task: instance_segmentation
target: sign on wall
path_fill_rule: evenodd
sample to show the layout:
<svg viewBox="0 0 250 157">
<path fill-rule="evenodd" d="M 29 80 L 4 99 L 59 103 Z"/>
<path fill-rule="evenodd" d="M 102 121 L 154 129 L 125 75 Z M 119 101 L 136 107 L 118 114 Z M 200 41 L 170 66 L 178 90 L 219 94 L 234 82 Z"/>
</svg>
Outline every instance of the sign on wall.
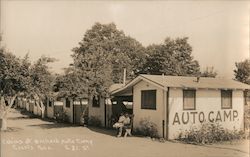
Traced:
<svg viewBox="0 0 250 157">
<path fill-rule="evenodd" d="M 207 113 L 195 111 L 191 111 L 179 113 L 177 112 L 175 113 L 174 118 L 172 124 L 174 125 L 178 125 L 191 123 L 196 124 L 194 123 L 212 122 L 223 122 L 232 121 L 236 121 L 238 117 L 238 111 L 236 110 L 226 110 L 222 111 L 211 111 Z"/>
</svg>

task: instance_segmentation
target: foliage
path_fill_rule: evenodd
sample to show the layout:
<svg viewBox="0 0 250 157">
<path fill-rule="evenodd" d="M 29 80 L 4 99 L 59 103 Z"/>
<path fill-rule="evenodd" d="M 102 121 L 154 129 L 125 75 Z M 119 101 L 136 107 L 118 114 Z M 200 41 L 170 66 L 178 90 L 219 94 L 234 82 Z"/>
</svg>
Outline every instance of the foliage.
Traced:
<svg viewBox="0 0 250 157">
<path fill-rule="evenodd" d="M 0 111 L 7 114 L 8 109 L 12 106 L 16 96 L 31 97 L 36 99 L 40 99 L 38 105 L 42 111 L 42 118 L 44 115 L 45 106 L 43 105 L 43 101 L 51 92 L 51 85 L 53 81 L 53 77 L 49 70 L 47 64 L 53 62 L 55 59 L 43 56 L 37 60 L 34 64 L 30 63 L 28 54 L 26 54 L 24 58 L 19 58 L 11 53 L 6 51 L 4 48 L 0 48 L 0 90 L 1 100 L 4 96 L 6 99 L 11 99 L 9 108 Z M 6 106 L 6 103 L 1 103 L 1 106 Z M 1 107 L 4 108 L 6 107 Z"/>
<path fill-rule="evenodd" d="M 28 54 L 22 59 L 16 57 L 11 53 L 7 52 L 3 49 L 0 49 L 0 87 L 1 93 L 3 93 L 6 95 L 11 95 L 9 96 L 19 93 L 26 93 L 26 95 L 31 95 L 31 93 L 38 93 L 38 95 L 46 95 L 50 90 L 52 80 L 52 76 L 48 69 L 47 63 L 53 62 L 55 60 L 54 59 L 47 57 L 42 56 L 42 57 L 38 59 L 36 63 L 32 65 L 31 64 L 29 60 Z"/>
<path fill-rule="evenodd" d="M 236 79 L 241 82 L 245 83 L 250 84 L 250 59 L 248 59 L 244 60 L 245 61 L 235 63 L 236 67 L 235 71 L 234 69 L 235 77 Z"/>
<path fill-rule="evenodd" d="M 185 37 L 186 38 L 178 38 L 174 39 L 166 38 L 165 42 L 163 44 L 155 45 L 151 45 L 147 47 L 146 51 L 148 56 L 146 58 L 146 62 L 143 67 L 140 73 L 155 74 L 175 75 L 182 76 L 195 76 L 199 74 L 200 72 L 200 68 L 198 62 L 199 61 L 194 60 L 191 54 L 192 50 L 192 48 L 189 44 L 187 40 L 189 39 Z"/>
<path fill-rule="evenodd" d="M 249 137 L 250 135 L 250 108 L 249 101 L 247 105 L 244 105 L 244 124 L 245 130 L 249 132 Z"/>
<path fill-rule="evenodd" d="M 86 94 L 88 92 L 86 89 L 86 82 L 83 81 L 85 81 L 74 68 L 75 67 L 68 67 L 70 68 L 66 68 L 64 74 L 56 76 L 55 82 L 53 90 L 56 92 L 60 92 L 59 93 L 58 97 L 69 97 L 74 99 L 79 98 L 87 97 Z"/>
<path fill-rule="evenodd" d="M 21 91 L 25 90 L 26 89 L 23 83 L 25 75 L 26 74 L 22 71 L 20 59 L 16 57 L 11 53 L 7 52 L 2 48 L 0 50 L 0 89 L 1 93 L 0 93 L 3 97 L 3 95 L 8 96 L 12 96 L 16 94 Z"/>
<path fill-rule="evenodd" d="M 201 73 L 201 77 L 210 77 L 215 78 L 217 76 L 217 72 L 215 70 L 214 72 L 214 67 L 206 67 L 206 69 L 202 72 Z"/>
<path fill-rule="evenodd" d="M 88 119 L 88 125 L 97 127 L 101 127 L 101 121 L 98 117 L 94 116 L 90 116 Z"/>
<path fill-rule="evenodd" d="M 61 113 L 59 111 L 55 116 L 57 122 L 62 122 L 66 123 L 69 122 L 69 118 L 66 112 L 65 111 Z"/>
<path fill-rule="evenodd" d="M 190 129 L 190 130 L 183 132 L 179 134 L 178 140 L 189 143 L 202 144 L 208 144 L 225 141 L 229 141 L 242 139 L 245 136 L 243 131 L 239 131 L 235 130 L 231 131 L 229 130 L 225 130 L 220 124 L 208 123 L 203 123 L 200 129 L 195 128 L 195 127 Z"/>
<path fill-rule="evenodd" d="M 159 137 L 157 129 L 157 125 L 149 120 L 149 118 L 145 118 L 141 120 L 140 120 L 138 128 L 135 129 L 136 134 L 139 134 L 144 136 L 148 136 L 152 138 L 154 138 Z"/>
<path fill-rule="evenodd" d="M 117 83 L 121 83 L 123 72 L 123 68 L 126 68 L 127 70 L 128 77 L 134 77 L 133 75 L 138 72 L 139 67 L 143 63 L 144 53 L 142 45 L 134 39 L 125 35 L 124 33 L 116 28 L 115 24 L 104 24 L 96 23 L 92 28 L 85 33 L 84 37 L 80 43 L 79 42 L 79 47 L 75 47 L 72 52 L 74 52 L 72 56 L 74 61 L 73 65 L 74 69 L 79 75 L 84 83 L 89 95 L 101 95 L 105 96 L 108 92 L 108 88 L 113 82 Z"/>
<path fill-rule="evenodd" d="M 50 96 L 52 89 L 52 85 L 54 78 L 50 71 L 49 70 L 48 63 L 51 63 L 55 61 L 55 59 L 53 58 L 48 57 L 44 56 L 42 56 L 31 66 L 30 71 L 31 85 L 29 90 L 34 93 L 43 98 L 43 100 L 46 96 Z"/>
</svg>

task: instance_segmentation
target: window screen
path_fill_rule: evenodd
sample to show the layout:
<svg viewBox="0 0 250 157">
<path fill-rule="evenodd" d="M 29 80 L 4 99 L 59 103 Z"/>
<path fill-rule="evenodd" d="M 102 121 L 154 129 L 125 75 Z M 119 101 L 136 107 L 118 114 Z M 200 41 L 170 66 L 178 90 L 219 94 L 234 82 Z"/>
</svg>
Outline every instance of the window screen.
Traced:
<svg viewBox="0 0 250 157">
<path fill-rule="evenodd" d="M 93 97 L 92 106 L 95 107 L 100 107 L 100 96 L 95 96 Z"/>
<path fill-rule="evenodd" d="M 156 90 L 145 90 L 141 91 L 141 108 L 144 109 L 156 109 Z"/>
<path fill-rule="evenodd" d="M 230 90 L 221 90 L 221 106 L 222 104 L 221 108 L 224 109 L 232 109 L 232 91 Z"/>
<path fill-rule="evenodd" d="M 183 90 L 183 109 L 186 110 L 195 110 L 195 105 L 196 91 L 194 90 Z"/>
</svg>

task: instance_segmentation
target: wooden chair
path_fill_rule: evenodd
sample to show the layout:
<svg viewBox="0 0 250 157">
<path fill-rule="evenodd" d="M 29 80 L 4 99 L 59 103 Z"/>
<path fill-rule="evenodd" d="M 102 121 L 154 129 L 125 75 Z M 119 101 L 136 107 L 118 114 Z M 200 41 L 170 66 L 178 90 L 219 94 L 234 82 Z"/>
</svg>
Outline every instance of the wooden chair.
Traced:
<svg viewBox="0 0 250 157">
<path fill-rule="evenodd" d="M 133 121 L 134 115 L 132 114 L 133 115 L 129 115 L 130 120 L 130 124 L 125 126 L 124 127 L 125 132 L 124 137 L 127 137 L 127 135 L 132 136 L 131 132 L 132 132 L 133 125 Z"/>
</svg>

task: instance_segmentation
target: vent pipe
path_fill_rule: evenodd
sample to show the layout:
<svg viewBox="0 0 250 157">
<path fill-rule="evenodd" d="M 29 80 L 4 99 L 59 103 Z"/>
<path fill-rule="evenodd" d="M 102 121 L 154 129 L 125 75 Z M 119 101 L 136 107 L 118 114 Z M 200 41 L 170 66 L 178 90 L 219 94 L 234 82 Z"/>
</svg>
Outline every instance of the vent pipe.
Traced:
<svg viewBox="0 0 250 157">
<path fill-rule="evenodd" d="M 123 86 L 125 86 L 126 82 L 126 68 L 124 68 L 123 75 Z"/>
</svg>

